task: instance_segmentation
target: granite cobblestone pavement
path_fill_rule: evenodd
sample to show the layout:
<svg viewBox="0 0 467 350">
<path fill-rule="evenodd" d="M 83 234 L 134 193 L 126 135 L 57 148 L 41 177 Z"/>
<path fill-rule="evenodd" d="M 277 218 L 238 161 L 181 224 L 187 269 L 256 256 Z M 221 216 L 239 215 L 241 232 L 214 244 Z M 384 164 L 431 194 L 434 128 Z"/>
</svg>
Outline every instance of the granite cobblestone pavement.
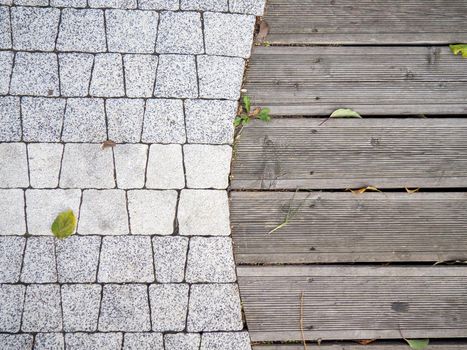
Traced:
<svg viewBox="0 0 467 350">
<path fill-rule="evenodd" d="M 0 0 L 0 349 L 5 350 L 43 349 L 48 350 L 250 350 L 250 340 L 243 322 L 231 242 L 227 191 L 232 153 L 233 127 L 246 60 L 250 55 L 256 16 L 262 15 L 265 0 Z M 79 217 L 75 234 L 64 241 L 54 238 L 49 228 L 57 214 L 69 208 Z M 115 147 L 101 147 L 105 140 L 115 141 Z"/>
</svg>

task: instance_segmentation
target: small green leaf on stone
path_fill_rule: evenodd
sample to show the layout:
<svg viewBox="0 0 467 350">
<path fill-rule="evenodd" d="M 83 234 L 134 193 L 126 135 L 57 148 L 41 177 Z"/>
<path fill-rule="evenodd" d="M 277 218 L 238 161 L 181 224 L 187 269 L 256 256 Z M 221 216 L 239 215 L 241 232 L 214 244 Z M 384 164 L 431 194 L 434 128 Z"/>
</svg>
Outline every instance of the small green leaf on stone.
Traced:
<svg viewBox="0 0 467 350">
<path fill-rule="evenodd" d="M 458 55 L 460 52 L 463 58 L 467 58 L 467 44 L 453 44 L 449 46 L 454 55 Z"/>
<path fill-rule="evenodd" d="M 52 232 L 54 236 L 60 239 L 64 239 L 70 236 L 74 233 L 77 221 L 73 211 L 71 210 L 67 210 L 60 213 L 55 219 L 51 227 Z"/>
<path fill-rule="evenodd" d="M 361 118 L 360 114 L 350 109 L 341 108 L 334 111 L 330 116 L 330 118 Z"/>
<path fill-rule="evenodd" d="M 429 344 L 429 339 L 404 339 L 408 344 L 411 349 L 416 350 L 422 350 L 426 348 Z"/>
<path fill-rule="evenodd" d="M 249 113 L 250 111 L 251 105 L 251 101 L 250 97 L 245 95 L 243 98 L 243 102 L 246 112 Z"/>
</svg>

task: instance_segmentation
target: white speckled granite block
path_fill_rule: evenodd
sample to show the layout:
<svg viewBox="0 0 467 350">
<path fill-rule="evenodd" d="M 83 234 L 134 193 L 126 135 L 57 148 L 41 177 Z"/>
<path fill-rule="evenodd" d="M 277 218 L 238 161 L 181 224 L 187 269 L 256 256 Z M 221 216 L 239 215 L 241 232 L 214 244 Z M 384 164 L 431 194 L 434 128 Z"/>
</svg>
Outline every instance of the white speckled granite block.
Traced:
<svg viewBox="0 0 467 350">
<path fill-rule="evenodd" d="M 151 99 L 146 101 L 146 109 L 142 137 L 142 142 L 155 143 L 182 143 L 186 142 L 185 121 L 183 106 L 183 102 L 181 100 L 173 99 Z"/>
<path fill-rule="evenodd" d="M 64 331 L 68 332 L 83 331 L 96 331 L 97 329 L 98 318 L 101 298 L 101 285 L 95 284 L 67 284 L 61 286 L 61 291 L 64 325 Z"/>
<path fill-rule="evenodd" d="M 5 188 L 28 187 L 29 183 L 28 168 L 26 152 L 26 144 L 22 143 L 0 143 L 0 188 Z"/>
<path fill-rule="evenodd" d="M 107 138 L 104 105 L 104 100 L 96 98 L 71 98 L 67 100 L 62 135 L 62 140 L 66 142 L 104 142 Z"/>
<path fill-rule="evenodd" d="M 63 150 L 63 145 L 58 143 L 32 143 L 27 145 L 28 149 L 29 170 L 31 187 L 36 188 L 54 188 L 58 186 L 60 168 Z"/>
<path fill-rule="evenodd" d="M 60 304 L 60 286 L 57 284 L 33 284 L 27 286 L 26 293 L 22 325 L 22 330 L 25 332 L 58 332 L 62 330 L 62 316 Z"/>
<path fill-rule="evenodd" d="M 154 189 L 182 189 L 185 185 L 185 180 L 182 149 L 181 145 L 174 144 L 168 145 L 154 144 L 150 146 L 149 154 L 149 158 L 147 166 L 147 174 L 146 187 Z"/>
<path fill-rule="evenodd" d="M 24 235 L 26 232 L 26 224 L 24 202 L 24 192 L 20 189 L 0 189 L 0 211 L 3 215 L 0 215 L 0 235 Z"/>
<path fill-rule="evenodd" d="M 159 66 L 157 74 L 154 95 L 158 97 L 185 98 L 193 98 L 198 96 L 198 87 L 196 70 L 195 57 L 187 55 L 159 55 Z"/>
<path fill-rule="evenodd" d="M 154 284 L 149 287 L 149 293 L 151 304 L 152 327 L 154 331 L 183 331 L 185 327 L 188 304 L 188 296 L 189 288 L 188 284 Z"/>
<path fill-rule="evenodd" d="M 143 99 L 129 99 L 124 98 L 120 99 L 106 99 L 106 111 L 108 123 L 108 127 L 109 139 L 115 142 L 140 142 L 142 130 L 142 126 L 144 114 L 145 102 Z"/>
<path fill-rule="evenodd" d="M 22 133 L 21 127 L 20 108 L 20 100 L 18 97 L 8 96 L 0 97 L 0 141 L 20 141 Z"/>
<path fill-rule="evenodd" d="M 22 285 L 14 285 L 0 284 L 0 332 L 17 332 L 20 330 L 21 318 L 23 307 L 24 295 L 26 287 Z M 1 341 L 0 344 L 1 345 L 3 350 L 3 344 Z"/>
<path fill-rule="evenodd" d="M 23 138 L 25 141 L 40 142 L 59 142 L 63 123 L 66 103 L 65 99 L 57 98 L 31 97 L 23 97 L 21 103 L 23 126 Z"/>
<path fill-rule="evenodd" d="M 125 81 L 126 87 L 126 93 L 128 97 L 149 97 L 153 96 L 157 65 L 158 63 L 158 57 L 154 55 L 127 54 L 123 56 L 124 58 Z"/>
<path fill-rule="evenodd" d="M 102 97 L 117 97 L 124 96 L 125 92 L 124 90 L 123 65 L 122 55 L 118 54 L 99 54 L 95 56 L 93 72 L 91 77 L 90 94 L 91 96 Z"/>
<path fill-rule="evenodd" d="M 148 150 L 148 145 L 140 144 L 120 144 L 114 148 L 117 187 L 124 189 L 132 189 L 143 188 L 145 183 L 145 175 Z"/>
<path fill-rule="evenodd" d="M 94 60 L 94 56 L 92 54 L 80 53 L 63 53 L 59 55 L 60 79 L 61 96 L 78 97 L 87 96 L 89 92 L 89 87 Z"/>
</svg>

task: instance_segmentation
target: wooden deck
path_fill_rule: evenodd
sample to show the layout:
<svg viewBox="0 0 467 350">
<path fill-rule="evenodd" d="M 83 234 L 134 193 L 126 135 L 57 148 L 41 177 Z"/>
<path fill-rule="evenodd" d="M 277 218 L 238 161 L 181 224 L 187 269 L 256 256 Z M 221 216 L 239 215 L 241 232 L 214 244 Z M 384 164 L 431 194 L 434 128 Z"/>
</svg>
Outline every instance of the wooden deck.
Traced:
<svg viewBox="0 0 467 350">
<path fill-rule="evenodd" d="M 271 28 L 266 40 L 273 46 L 255 48 L 247 72 L 245 86 L 254 106 L 269 107 L 274 117 L 270 123 L 255 121 L 244 128 L 235 146 L 231 185 L 231 219 L 240 290 L 246 319 L 254 350 L 303 350 L 303 339 L 309 342 L 322 341 L 321 350 L 401 350 L 409 347 L 401 338 L 430 338 L 429 350 L 467 350 L 467 137 L 467 60 L 452 54 L 448 47 L 450 43 L 467 42 L 467 2 L 463 0 L 362 0 L 268 0 L 265 18 Z M 336 108 L 352 108 L 364 118 L 327 119 Z M 358 194 L 348 190 L 368 187 L 379 189 Z M 354 340 L 375 339 L 370 345 L 360 345 Z"/>
</svg>

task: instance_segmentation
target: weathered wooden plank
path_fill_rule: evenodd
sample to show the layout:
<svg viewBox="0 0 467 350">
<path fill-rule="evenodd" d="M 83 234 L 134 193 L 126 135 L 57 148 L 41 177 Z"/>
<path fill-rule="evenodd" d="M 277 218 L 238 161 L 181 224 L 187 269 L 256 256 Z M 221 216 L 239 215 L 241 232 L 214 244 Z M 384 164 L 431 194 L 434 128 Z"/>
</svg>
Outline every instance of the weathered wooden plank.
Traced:
<svg viewBox="0 0 467 350">
<path fill-rule="evenodd" d="M 447 338 L 464 337 L 467 333 L 467 266 L 433 267 L 420 266 L 416 267 L 403 266 L 397 267 L 335 266 L 295 266 L 261 267 L 241 266 L 237 268 L 239 284 L 251 341 L 300 341 L 301 296 L 303 292 L 303 327 L 305 340 L 369 339 L 424 338 Z"/>
<path fill-rule="evenodd" d="M 338 108 L 352 108 L 363 115 L 430 114 L 460 114 L 467 113 L 467 60 L 454 56 L 447 47 L 257 47 L 251 59 L 245 85 L 254 105 L 270 108 L 273 115 L 328 115 Z"/>
<path fill-rule="evenodd" d="M 376 118 L 358 119 L 302 119 L 280 118 L 267 123 L 256 121 L 245 127 L 235 149 L 235 159 L 233 164 L 231 185 L 233 189 L 341 189 L 374 186 L 379 188 L 430 187 L 467 187 L 467 119 L 435 118 L 380 119 Z"/>
<path fill-rule="evenodd" d="M 409 348 L 406 342 L 397 342 L 393 341 L 383 342 L 377 341 L 367 345 L 360 345 L 355 343 L 347 342 L 331 343 L 325 342 L 321 343 L 318 349 L 321 350 L 408 350 Z M 462 340 L 454 341 L 430 340 L 430 343 L 425 350 L 463 350 L 467 349 L 467 342 Z M 252 349 L 255 350 L 304 350 L 303 344 L 253 344 Z M 315 343 L 308 346 L 311 350 L 316 347 Z"/>
<path fill-rule="evenodd" d="M 444 44 L 467 41 L 467 3 L 463 0 L 396 0 L 390 1 L 378 0 L 268 0 L 265 19 L 269 24 L 270 30 L 266 40 L 275 44 Z"/>
<path fill-rule="evenodd" d="M 267 263 L 278 264 L 356 262 L 401 262 L 467 260 L 467 193 L 456 192 L 440 193 L 366 193 L 362 194 L 319 192 L 312 193 L 268 192 L 231 192 L 231 221 L 236 260 L 240 264 L 250 264 Z M 293 215 L 287 225 L 271 234 L 267 234 L 284 221 L 290 211 Z"/>
</svg>

